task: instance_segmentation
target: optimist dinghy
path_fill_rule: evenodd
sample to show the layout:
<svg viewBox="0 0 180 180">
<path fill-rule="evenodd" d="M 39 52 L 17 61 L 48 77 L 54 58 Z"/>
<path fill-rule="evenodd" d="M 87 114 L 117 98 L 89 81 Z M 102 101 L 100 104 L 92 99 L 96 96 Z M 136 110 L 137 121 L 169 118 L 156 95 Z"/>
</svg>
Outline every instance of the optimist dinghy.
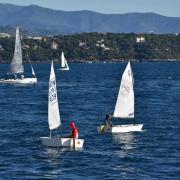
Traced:
<svg viewBox="0 0 180 180">
<path fill-rule="evenodd" d="M 58 103 L 58 99 L 56 85 L 56 79 L 54 69 L 53 62 L 52 60 L 51 69 L 51 70 L 49 82 L 49 89 L 48 108 L 48 121 L 50 133 L 50 136 L 48 137 L 41 137 L 42 144 L 49 147 L 65 147 L 78 148 L 82 148 L 84 143 L 84 139 L 83 139 L 75 138 L 77 139 L 70 138 L 52 137 L 51 135 L 51 131 L 56 129 L 60 127 L 62 125 L 61 122 L 60 116 Z"/>
<path fill-rule="evenodd" d="M 117 118 L 130 119 L 134 118 L 134 93 L 133 86 L 134 82 L 133 75 L 131 68 L 130 62 L 129 62 L 122 76 L 119 92 L 116 103 L 114 111 L 112 118 Z M 137 131 L 141 131 L 143 126 L 143 124 L 129 124 L 125 125 L 112 125 L 110 126 L 102 125 L 98 127 L 98 132 L 103 133 L 101 132 L 120 133 Z"/>
</svg>

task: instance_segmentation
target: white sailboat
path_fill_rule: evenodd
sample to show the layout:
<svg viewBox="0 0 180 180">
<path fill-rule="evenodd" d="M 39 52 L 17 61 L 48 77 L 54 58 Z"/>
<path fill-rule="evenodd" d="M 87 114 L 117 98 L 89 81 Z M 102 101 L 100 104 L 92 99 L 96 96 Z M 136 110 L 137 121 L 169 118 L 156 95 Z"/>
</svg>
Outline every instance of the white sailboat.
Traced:
<svg viewBox="0 0 180 180">
<path fill-rule="evenodd" d="M 61 54 L 61 65 L 60 70 L 69 70 L 69 66 L 68 65 L 65 57 L 63 51 Z"/>
<path fill-rule="evenodd" d="M 51 69 L 51 70 L 49 82 L 49 89 L 48 108 L 48 121 L 50 133 L 50 136 L 48 137 L 42 137 L 40 138 L 42 142 L 43 145 L 51 147 L 70 147 L 81 148 L 83 147 L 84 139 L 80 139 L 76 138 L 75 141 L 71 138 L 52 137 L 51 135 L 51 131 L 56 129 L 60 127 L 61 125 L 60 115 L 59 110 L 57 94 L 56 83 L 56 79 L 54 69 L 53 62 L 52 60 Z M 74 145 L 75 142 L 75 147 Z"/>
<path fill-rule="evenodd" d="M 32 77 L 25 77 L 24 74 L 24 68 L 22 64 L 22 53 L 21 42 L 20 38 L 19 27 L 18 28 L 17 26 L 16 31 L 15 47 L 13 59 L 10 65 L 9 71 L 5 77 L 5 78 L 0 79 L 0 83 L 10 83 L 27 84 L 33 84 L 37 83 L 37 79 L 33 68 L 31 63 L 32 75 Z"/>
<path fill-rule="evenodd" d="M 130 119 L 134 118 L 134 94 L 133 83 L 134 85 L 133 74 L 131 68 L 130 62 L 129 62 L 122 76 L 120 87 L 116 103 L 113 115 L 114 118 L 125 118 Z M 141 131 L 143 126 L 143 124 L 128 124 L 126 125 L 117 125 L 107 126 L 107 127 L 103 125 L 97 128 L 99 132 L 104 132 L 119 133 L 124 132 Z"/>
</svg>

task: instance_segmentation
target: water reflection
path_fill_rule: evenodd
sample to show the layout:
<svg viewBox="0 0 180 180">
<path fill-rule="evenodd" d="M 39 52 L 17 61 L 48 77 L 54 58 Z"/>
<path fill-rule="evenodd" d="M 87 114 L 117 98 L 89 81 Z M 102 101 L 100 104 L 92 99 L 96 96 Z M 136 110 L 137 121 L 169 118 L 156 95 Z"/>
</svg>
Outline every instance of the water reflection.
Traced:
<svg viewBox="0 0 180 180">
<path fill-rule="evenodd" d="M 63 168 L 59 168 L 63 165 L 64 162 L 62 157 L 64 156 L 64 150 L 60 148 L 54 148 L 44 147 L 44 145 L 42 150 L 41 148 L 41 155 L 39 161 L 39 163 L 42 165 L 36 167 L 36 170 L 40 177 L 40 179 L 47 179 L 45 178 L 52 179 L 57 179 L 62 172 L 63 170 Z M 37 157 L 36 160 L 37 162 Z"/>
<path fill-rule="evenodd" d="M 63 154 L 64 151 L 62 147 L 61 149 L 59 148 L 45 148 L 46 155 L 50 158 L 57 158 L 62 154 Z"/>
<path fill-rule="evenodd" d="M 115 157 L 119 160 L 117 161 L 121 161 L 123 163 L 115 165 L 113 168 L 113 169 L 121 172 L 121 176 L 126 179 L 127 179 L 131 178 L 129 177 L 130 173 L 132 175 L 133 173 L 138 171 L 138 168 L 136 167 L 132 167 L 131 161 L 132 163 L 134 160 L 133 154 L 134 154 L 136 146 L 136 137 L 135 133 L 120 133 L 118 134 L 114 134 L 112 135 L 113 141 L 117 144 L 119 148 L 114 152 Z"/>
<path fill-rule="evenodd" d="M 115 154 L 119 156 L 117 157 L 123 158 L 127 156 L 127 155 L 130 151 L 131 150 L 135 148 L 135 135 L 132 133 L 120 133 L 118 134 L 113 134 L 113 141 L 118 144 L 122 146 L 120 146 L 121 148 L 121 149 L 117 151 L 116 152 Z"/>
<path fill-rule="evenodd" d="M 122 148 L 127 150 L 135 148 L 133 146 L 133 145 L 135 141 L 135 137 L 133 133 L 120 133 L 118 134 L 113 134 L 113 140 L 117 143 L 122 145 Z"/>
</svg>

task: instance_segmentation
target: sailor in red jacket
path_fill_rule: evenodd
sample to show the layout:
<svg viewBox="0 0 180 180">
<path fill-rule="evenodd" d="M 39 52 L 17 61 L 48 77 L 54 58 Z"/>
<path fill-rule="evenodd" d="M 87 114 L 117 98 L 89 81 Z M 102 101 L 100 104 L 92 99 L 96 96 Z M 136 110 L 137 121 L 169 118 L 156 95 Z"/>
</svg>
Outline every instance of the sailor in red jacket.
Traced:
<svg viewBox="0 0 180 180">
<path fill-rule="evenodd" d="M 79 134 L 79 129 L 76 127 L 74 122 L 71 122 L 70 125 L 70 127 L 72 130 L 70 137 L 71 138 L 75 138 L 73 139 L 78 138 Z"/>
</svg>

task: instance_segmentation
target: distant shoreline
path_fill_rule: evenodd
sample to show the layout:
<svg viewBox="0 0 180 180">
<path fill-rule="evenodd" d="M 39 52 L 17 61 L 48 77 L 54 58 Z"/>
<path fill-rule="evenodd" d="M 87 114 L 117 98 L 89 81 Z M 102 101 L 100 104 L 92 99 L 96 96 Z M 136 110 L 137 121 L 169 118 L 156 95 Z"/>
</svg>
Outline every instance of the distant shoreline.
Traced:
<svg viewBox="0 0 180 180">
<path fill-rule="evenodd" d="M 151 59 L 153 60 L 118 60 L 120 61 L 116 60 L 106 60 L 108 61 L 100 60 L 93 61 L 81 60 L 69 60 L 68 63 L 80 63 L 84 64 L 99 63 L 121 63 L 128 62 L 128 61 L 141 63 L 146 62 L 180 62 L 180 59 L 162 59 L 164 60 L 158 59 L 159 60 L 155 59 Z M 51 61 L 32 61 L 33 64 L 44 64 L 51 63 Z M 9 62 L 0 62 L 0 64 L 9 64 L 12 62 L 7 63 Z M 29 64 L 29 62 L 28 61 L 24 61 L 23 64 Z M 60 63 L 60 61 L 54 61 L 55 65 L 56 64 Z"/>
</svg>

